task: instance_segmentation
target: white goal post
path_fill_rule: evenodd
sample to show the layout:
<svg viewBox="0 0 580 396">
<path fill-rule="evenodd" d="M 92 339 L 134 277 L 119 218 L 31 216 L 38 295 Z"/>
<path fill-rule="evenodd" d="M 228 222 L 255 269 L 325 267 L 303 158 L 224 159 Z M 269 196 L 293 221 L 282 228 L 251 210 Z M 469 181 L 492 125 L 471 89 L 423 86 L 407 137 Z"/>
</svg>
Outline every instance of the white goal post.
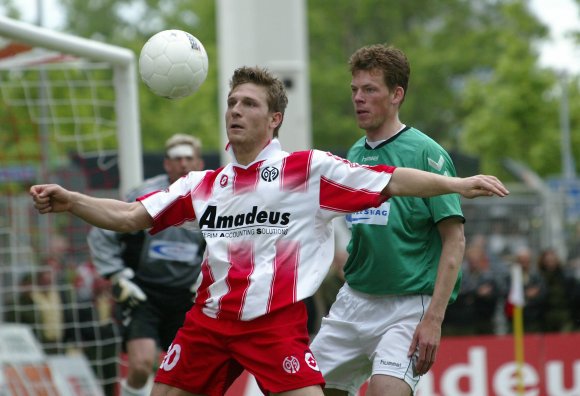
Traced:
<svg viewBox="0 0 580 396">
<path fill-rule="evenodd" d="M 143 165 L 139 110 L 136 56 L 131 50 L 59 32 L 0 16 L 0 328 L 15 325 L 28 325 L 49 359 L 32 370 L 71 371 L 69 354 L 82 355 L 91 367 L 86 372 L 92 374 L 106 395 L 113 395 L 126 367 L 121 348 L 121 333 L 114 316 L 109 282 L 99 276 L 91 260 L 86 241 L 89 225 L 72 216 L 39 216 L 32 206 L 27 192 L 30 184 L 57 182 L 73 190 L 86 192 L 91 195 L 120 198 L 143 181 Z M 52 389 L 57 385 L 43 377 L 39 384 L 25 376 L 29 367 L 16 367 L 3 361 L 0 352 L 0 395 L 22 395 L 17 389 L 40 386 Z M 0 344 L 8 342 L 8 336 L 2 331 Z M 81 394 L 100 395 L 100 391 L 89 390 Z M 59 389 L 45 394 L 69 394 Z"/>
<path fill-rule="evenodd" d="M 306 0 L 217 0 L 216 4 L 219 59 L 218 71 L 219 75 L 220 113 L 224 115 L 229 84 L 233 71 L 241 65 L 258 65 L 266 67 L 285 83 L 289 100 L 279 138 L 284 149 L 289 152 L 312 148 L 308 54 L 307 7 Z M 222 116 L 220 132 L 224 148 L 227 142 L 225 123 Z M 223 164 L 230 160 L 224 151 L 222 157 Z"/>
<path fill-rule="evenodd" d="M 139 117 L 137 79 L 136 72 L 136 61 L 134 53 L 128 49 L 82 38 L 70 35 L 0 16 L 0 36 L 35 46 L 80 57 L 108 63 L 114 68 L 114 85 L 116 94 L 115 103 L 117 123 L 117 133 L 119 164 L 120 191 L 123 195 L 131 188 L 139 184 L 143 179 L 141 138 Z"/>
</svg>

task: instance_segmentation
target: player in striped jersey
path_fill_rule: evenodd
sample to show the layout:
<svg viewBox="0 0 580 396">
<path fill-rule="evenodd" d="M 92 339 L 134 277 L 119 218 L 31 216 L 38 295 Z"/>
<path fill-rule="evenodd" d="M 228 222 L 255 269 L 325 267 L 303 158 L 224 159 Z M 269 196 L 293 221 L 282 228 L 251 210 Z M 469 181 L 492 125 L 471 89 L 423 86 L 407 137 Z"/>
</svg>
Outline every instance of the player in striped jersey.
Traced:
<svg viewBox="0 0 580 396">
<path fill-rule="evenodd" d="M 216 171 L 191 172 L 165 190 L 142 197 L 135 203 L 95 198 L 76 192 L 71 192 L 58 185 L 38 185 L 30 188 L 35 208 L 41 213 L 67 211 L 96 226 L 123 232 L 147 228 L 154 233 L 169 227 L 197 221 L 207 243 L 202 270 L 202 279 L 194 306 L 189 312 L 158 371 L 152 396 L 222 395 L 245 368 L 252 373 L 265 393 L 292 396 L 322 396 L 323 378 L 308 345 L 305 307 L 301 301 L 315 292 L 328 270 L 332 260 L 333 242 L 332 219 L 341 215 L 380 205 L 393 195 L 430 196 L 456 192 L 469 197 L 509 194 L 502 183 L 494 177 L 480 175 L 467 178 L 451 178 L 411 169 L 383 165 L 372 167 L 361 166 L 327 153 L 315 150 L 291 153 L 282 151 L 277 136 L 288 101 L 283 83 L 266 70 L 258 67 L 241 67 L 233 73 L 225 117 L 232 162 Z"/>
</svg>

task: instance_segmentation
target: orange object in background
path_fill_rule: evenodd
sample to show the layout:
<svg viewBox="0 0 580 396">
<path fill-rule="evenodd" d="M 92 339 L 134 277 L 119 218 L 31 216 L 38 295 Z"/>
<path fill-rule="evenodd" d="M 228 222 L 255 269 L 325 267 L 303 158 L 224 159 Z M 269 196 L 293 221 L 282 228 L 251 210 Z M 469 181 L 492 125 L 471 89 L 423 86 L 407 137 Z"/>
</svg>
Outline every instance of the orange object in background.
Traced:
<svg viewBox="0 0 580 396">
<path fill-rule="evenodd" d="M 30 396 L 55 396 L 59 394 L 56 386 L 54 383 L 50 368 L 47 363 L 30 363 L 28 364 L 6 364 L 4 367 L 4 376 L 11 393 L 15 395 Z"/>
</svg>

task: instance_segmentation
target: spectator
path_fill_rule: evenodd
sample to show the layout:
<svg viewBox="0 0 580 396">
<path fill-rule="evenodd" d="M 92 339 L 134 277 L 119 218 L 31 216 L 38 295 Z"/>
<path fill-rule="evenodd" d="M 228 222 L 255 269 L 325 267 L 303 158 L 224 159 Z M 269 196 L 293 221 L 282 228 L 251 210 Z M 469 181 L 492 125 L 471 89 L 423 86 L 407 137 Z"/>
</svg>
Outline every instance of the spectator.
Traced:
<svg viewBox="0 0 580 396">
<path fill-rule="evenodd" d="M 451 325 L 450 329 L 443 328 L 446 335 L 489 334 L 494 334 L 494 316 L 500 295 L 500 289 L 494 273 L 491 268 L 489 257 L 483 246 L 476 241 L 471 244 L 466 249 L 460 293 L 456 302 L 448 307 L 445 324 Z"/>
<path fill-rule="evenodd" d="M 523 311 L 524 327 L 526 332 L 542 332 L 545 310 L 546 286 L 541 275 L 532 266 L 532 253 L 528 247 L 520 247 L 517 251 L 515 257 L 515 264 L 521 266 L 524 286 L 524 295 L 525 303 Z M 509 311 L 508 318 L 511 319 Z"/>
<path fill-rule="evenodd" d="M 580 220 L 575 226 L 571 241 L 569 243 L 569 249 L 567 262 L 571 275 L 573 278 L 574 285 L 571 297 L 573 329 L 580 330 Z"/>
<path fill-rule="evenodd" d="M 574 283 L 574 278 L 563 268 L 562 263 L 557 253 L 554 249 L 549 248 L 542 251 L 538 260 L 538 269 L 546 285 L 546 293 L 544 323 L 544 331 L 549 332 L 571 331 L 573 325 L 572 320 L 572 302 Z"/>
<path fill-rule="evenodd" d="M 86 262 L 77 267 L 75 281 L 78 323 L 77 327 L 80 346 L 88 359 L 95 374 L 102 385 L 105 396 L 116 396 L 116 384 L 118 376 L 118 362 L 120 331 L 113 319 L 112 308 L 114 303 L 111 291 L 111 285 L 109 281 L 99 276 L 92 262 Z"/>
<path fill-rule="evenodd" d="M 7 318 L 11 321 L 30 325 L 35 335 L 42 345 L 45 352 L 49 354 L 64 353 L 64 341 L 72 339 L 72 328 L 66 324 L 72 323 L 72 315 L 70 309 L 71 296 L 61 291 L 54 280 L 54 275 L 50 267 L 45 266 L 24 275 L 20 282 L 20 294 L 18 298 L 18 304 L 20 308 L 12 317 Z"/>
<path fill-rule="evenodd" d="M 571 300 L 571 312 L 573 327 L 573 329 L 577 331 L 580 330 L 580 277 L 573 277 L 573 282 Z"/>
</svg>

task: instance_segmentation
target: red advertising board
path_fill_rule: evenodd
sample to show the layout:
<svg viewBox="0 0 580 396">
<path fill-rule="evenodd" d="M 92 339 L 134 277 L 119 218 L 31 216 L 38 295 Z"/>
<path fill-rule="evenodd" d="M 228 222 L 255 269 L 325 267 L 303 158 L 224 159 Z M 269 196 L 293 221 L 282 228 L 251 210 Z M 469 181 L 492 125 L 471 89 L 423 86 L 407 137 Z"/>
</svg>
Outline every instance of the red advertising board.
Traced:
<svg viewBox="0 0 580 396">
<path fill-rule="evenodd" d="M 516 364 L 514 360 L 514 344 L 512 336 L 485 336 L 483 337 L 448 337 L 443 339 L 437 356 L 436 363 L 430 372 L 421 379 L 416 396 L 516 396 L 518 381 L 516 374 Z M 525 336 L 525 362 L 522 370 L 526 396 L 580 396 L 580 333 L 563 334 L 531 335 Z M 229 391 L 226 396 L 257 396 L 261 395 L 253 379 L 245 373 Z M 365 386 L 359 391 L 359 396 L 365 396 Z"/>
<path fill-rule="evenodd" d="M 514 342 L 511 335 L 504 336 L 448 337 L 442 339 L 436 362 L 431 371 L 421 379 L 415 396 L 516 396 L 518 383 L 516 362 L 514 360 Z M 580 396 L 580 333 L 531 335 L 525 336 L 524 345 L 525 362 L 522 369 L 523 381 L 525 387 L 524 396 Z M 245 372 L 227 392 L 225 396 L 258 396 L 262 395 L 253 378 Z M 358 396 L 365 396 L 366 386 L 362 386 Z"/>
<path fill-rule="evenodd" d="M 517 366 L 514 360 L 514 344 L 512 336 L 490 336 L 488 337 L 459 337 L 443 339 L 438 353 L 436 363 L 430 372 L 420 380 L 420 388 L 417 392 L 417 396 L 517 396 L 518 379 L 516 375 Z M 526 396 L 580 396 L 580 333 L 564 334 L 529 335 L 524 338 L 525 361 L 522 371 Z"/>
</svg>

